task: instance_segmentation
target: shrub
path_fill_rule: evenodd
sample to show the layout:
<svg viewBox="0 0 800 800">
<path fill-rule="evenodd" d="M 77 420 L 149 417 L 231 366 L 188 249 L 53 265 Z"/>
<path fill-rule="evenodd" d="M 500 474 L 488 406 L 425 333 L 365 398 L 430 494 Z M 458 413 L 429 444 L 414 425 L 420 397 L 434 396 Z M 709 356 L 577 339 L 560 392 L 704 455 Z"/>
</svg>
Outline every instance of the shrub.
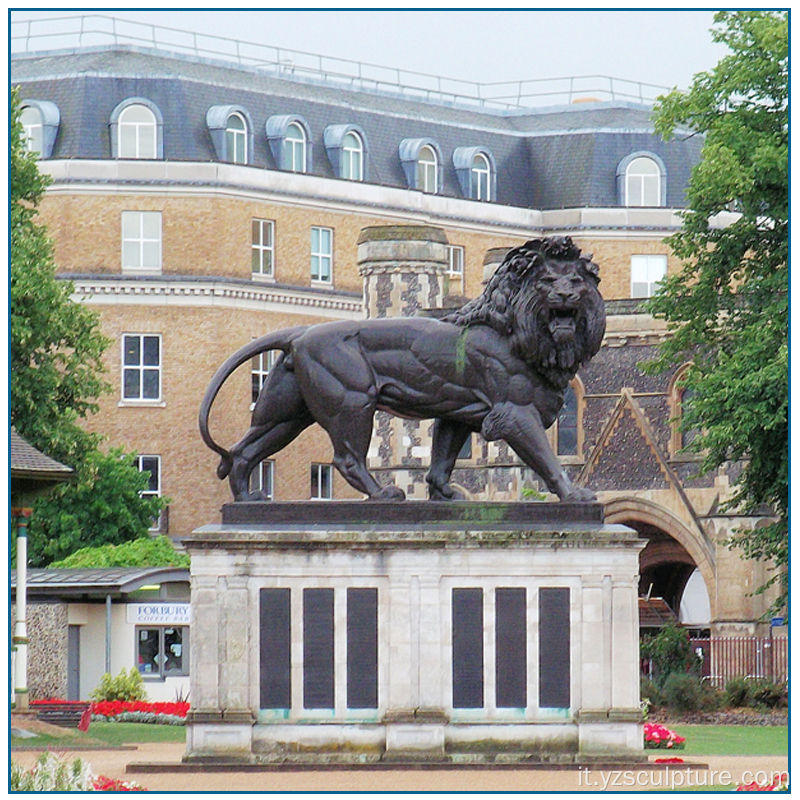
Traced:
<svg viewBox="0 0 800 800">
<path fill-rule="evenodd" d="M 719 710 L 723 706 L 724 700 L 724 694 L 708 683 L 700 683 L 700 710 L 706 712 L 711 712 Z"/>
<path fill-rule="evenodd" d="M 752 705 L 752 683 L 741 676 L 729 680 L 726 685 L 724 696 L 726 706 L 732 708 L 746 707 Z"/>
<path fill-rule="evenodd" d="M 641 643 L 641 656 L 652 661 L 653 667 L 653 680 L 662 688 L 669 675 L 673 673 L 685 674 L 689 672 L 696 673 L 700 666 L 699 662 L 694 653 L 690 639 L 687 631 L 673 623 L 668 623 L 654 636 L 645 637 Z"/>
<path fill-rule="evenodd" d="M 753 704 L 759 707 L 771 709 L 780 707 L 783 703 L 785 698 L 785 686 L 781 684 L 777 684 L 766 680 L 759 680 L 751 683 L 750 692 Z"/>
<path fill-rule="evenodd" d="M 93 701 L 111 701 L 115 700 L 130 701 L 144 701 L 147 697 L 142 676 L 135 667 L 131 667 L 129 671 L 122 669 L 119 675 L 115 678 L 108 673 L 103 675 L 99 686 L 89 695 Z"/>
<path fill-rule="evenodd" d="M 701 704 L 701 689 L 700 684 L 696 677 L 688 674 L 673 672 L 667 676 L 663 688 L 664 698 L 668 709 L 678 711 L 693 711 L 699 709 Z"/>
<path fill-rule="evenodd" d="M 646 702 L 649 709 L 654 709 L 662 707 L 664 703 L 663 695 L 655 683 L 647 677 L 642 676 L 640 680 L 640 697 L 642 702 Z"/>
</svg>

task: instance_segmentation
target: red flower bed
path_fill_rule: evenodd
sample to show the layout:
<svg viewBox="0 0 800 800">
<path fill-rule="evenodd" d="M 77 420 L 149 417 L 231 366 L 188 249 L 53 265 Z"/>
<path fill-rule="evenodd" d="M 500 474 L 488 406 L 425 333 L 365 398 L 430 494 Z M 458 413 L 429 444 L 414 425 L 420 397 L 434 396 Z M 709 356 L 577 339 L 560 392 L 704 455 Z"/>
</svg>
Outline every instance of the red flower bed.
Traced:
<svg viewBox="0 0 800 800">
<path fill-rule="evenodd" d="M 189 702 L 159 702 L 153 703 L 138 701 L 101 701 L 92 703 L 92 714 L 107 717 L 114 717 L 126 712 L 139 712 L 155 714 L 161 714 L 185 718 L 189 709 Z"/>
<path fill-rule="evenodd" d="M 683 749 L 685 746 L 685 737 L 681 736 L 662 725 L 655 723 L 644 723 L 644 729 L 645 749 Z"/>
<path fill-rule="evenodd" d="M 93 791 L 147 791 L 144 787 L 132 782 L 127 782 L 117 779 L 110 778 L 101 775 L 93 778 Z"/>
<path fill-rule="evenodd" d="M 767 783 L 761 784 L 756 781 L 746 784 L 739 785 L 735 791 L 788 791 L 788 782 L 789 778 L 787 773 L 774 776 L 771 782 Z"/>
</svg>

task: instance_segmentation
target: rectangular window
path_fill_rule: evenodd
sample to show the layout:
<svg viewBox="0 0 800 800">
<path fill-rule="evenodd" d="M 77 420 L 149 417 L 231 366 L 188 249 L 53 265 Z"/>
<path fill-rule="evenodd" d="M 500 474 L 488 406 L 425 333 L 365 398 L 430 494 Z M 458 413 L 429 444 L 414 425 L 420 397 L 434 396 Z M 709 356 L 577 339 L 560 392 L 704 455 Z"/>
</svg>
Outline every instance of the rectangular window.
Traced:
<svg viewBox="0 0 800 800">
<path fill-rule="evenodd" d="M 311 227 L 311 280 L 317 282 L 331 283 L 332 279 L 333 237 L 333 230 L 328 228 Z"/>
<path fill-rule="evenodd" d="M 137 272 L 160 273 L 162 268 L 162 212 L 123 211 L 121 217 L 122 241 L 122 271 Z"/>
<path fill-rule="evenodd" d="M 290 589 L 260 589 L 260 708 L 291 708 L 291 630 Z"/>
<path fill-rule="evenodd" d="M 334 590 L 329 588 L 303 590 L 303 708 L 308 709 L 334 709 Z"/>
<path fill-rule="evenodd" d="M 274 220 L 252 219 L 252 274 L 256 276 L 274 278 Z"/>
<path fill-rule="evenodd" d="M 666 277 L 667 269 L 667 255 L 631 255 L 631 298 L 648 298 L 653 296 L 659 284 Z"/>
<path fill-rule="evenodd" d="M 465 248 L 462 246 L 452 245 L 448 245 L 447 249 L 448 257 L 448 274 L 454 277 L 462 278 L 464 270 L 464 262 Z"/>
<path fill-rule="evenodd" d="M 522 588 L 497 588 L 495 594 L 495 682 L 496 704 L 497 708 L 525 708 L 527 704 L 527 635 L 526 612 L 526 590 Z"/>
<path fill-rule="evenodd" d="M 188 651 L 189 627 L 160 627 L 136 627 L 137 658 L 139 671 L 144 677 L 161 679 L 171 676 L 183 676 L 189 674 L 189 664 Z"/>
<path fill-rule="evenodd" d="M 271 460 L 265 460 L 256 466 L 250 477 L 250 491 L 256 493 L 260 493 L 263 499 L 269 501 L 273 500 L 274 494 L 274 480 L 275 462 Z"/>
<path fill-rule="evenodd" d="M 156 455 L 138 455 L 134 461 L 138 471 L 148 473 L 148 488 L 140 493 L 144 497 L 161 497 L 160 464 L 160 456 Z M 150 527 L 150 531 L 157 531 L 161 530 L 161 518 L 159 514 Z"/>
<path fill-rule="evenodd" d="M 484 708 L 483 694 L 484 690 L 483 679 L 484 658 L 483 637 L 483 590 L 479 588 L 453 588 L 452 593 L 452 708 Z"/>
<path fill-rule="evenodd" d="M 159 401 L 161 397 L 161 337 L 157 334 L 125 334 L 122 339 L 123 349 L 123 401 Z"/>
<path fill-rule="evenodd" d="M 570 589 L 560 588 L 543 588 L 539 590 L 539 707 L 544 708 L 570 708 Z"/>
<path fill-rule="evenodd" d="M 378 590 L 374 588 L 347 588 L 347 708 L 378 708 Z"/>
<path fill-rule="evenodd" d="M 311 499 L 332 499 L 332 466 L 328 464 L 311 464 Z"/>
<path fill-rule="evenodd" d="M 266 381 L 274 362 L 275 351 L 267 351 L 256 356 L 252 359 L 251 372 L 252 403 L 255 404 Z"/>
</svg>

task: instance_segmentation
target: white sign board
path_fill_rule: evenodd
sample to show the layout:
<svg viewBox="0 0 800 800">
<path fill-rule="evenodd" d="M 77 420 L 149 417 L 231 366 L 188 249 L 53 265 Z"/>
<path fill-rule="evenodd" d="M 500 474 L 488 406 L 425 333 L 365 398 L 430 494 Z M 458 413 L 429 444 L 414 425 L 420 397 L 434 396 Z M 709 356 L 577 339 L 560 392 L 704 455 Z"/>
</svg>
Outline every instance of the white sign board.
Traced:
<svg viewBox="0 0 800 800">
<path fill-rule="evenodd" d="M 143 603 L 131 603 L 127 605 L 127 623 L 137 625 L 189 625 L 191 621 L 191 605 L 187 603 L 158 603 L 147 602 Z"/>
</svg>

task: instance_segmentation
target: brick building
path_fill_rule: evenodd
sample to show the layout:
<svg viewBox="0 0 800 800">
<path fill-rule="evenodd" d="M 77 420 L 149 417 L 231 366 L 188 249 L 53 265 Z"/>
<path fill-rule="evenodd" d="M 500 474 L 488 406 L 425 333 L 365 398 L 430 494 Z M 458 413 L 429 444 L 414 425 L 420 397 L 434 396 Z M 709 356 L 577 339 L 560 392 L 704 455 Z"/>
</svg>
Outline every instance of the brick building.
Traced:
<svg viewBox="0 0 800 800">
<path fill-rule="evenodd" d="M 366 229 L 403 225 L 429 231 L 421 238 L 437 251 L 440 306 L 474 297 L 504 251 L 537 236 L 568 235 L 598 263 L 609 316 L 605 347 L 579 377 L 551 440 L 574 478 L 598 490 L 609 521 L 629 524 L 651 541 L 642 554 L 642 591 L 664 597 L 676 612 L 689 577 L 698 569 L 708 593 L 712 628 L 720 632 L 754 632 L 769 599 L 746 594 L 763 580 L 764 566 L 744 561 L 720 544 L 736 526 L 759 524 L 719 513 L 731 479 L 725 473 L 696 478 L 694 458 L 681 453 L 679 372 L 649 377 L 636 366 L 651 357 L 667 330 L 638 308 L 661 278 L 679 266 L 663 239 L 678 229 L 687 179 L 700 157 L 701 139 L 681 136 L 665 143 L 654 133 L 648 105 L 611 99 L 544 107 L 504 106 L 386 86 L 370 87 L 363 80 L 260 63 L 148 48 L 114 38 L 111 44 L 43 51 L 30 38 L 11 55 L 11 81 L 20 86 L 26 137 L 52 181 L 41 207 L 61 274 L 74 282 L 75 299 L 99 310 L 104 333 L 116 343 L 107 351 L 108 378 L 118 387 L 88 424 L 139 455 L 140 466 L 152 473 L 151 489 L 172 499 L 158 529 L 178 539 L 217 517 L 229 489 L 215 477 L 216 459 L 197 434 L 197 410 L 206 387 L 218 364 L 250 339 L 281 327 L 365 316 L 374 301 L 358 251 Z M 358 496 L 331 467 L 331 450 L 325 433 L 313 427 L 253 476 L 254 482 L 276 500 Z M 453 476 L 472 498 L 519 499 L 541 488 L 508 448 L 488 445 L 476 435 Z M 371 462 L 383 478 L 411 487 L 410 498 L 422 499 L 428 425 L 378 419 Z M 223 389 L 211 420 L 214 438 L 229 446 L 248 426 L 250 403 L 269 365 L 261 361 L 237 373 Z"/>
</svg>

